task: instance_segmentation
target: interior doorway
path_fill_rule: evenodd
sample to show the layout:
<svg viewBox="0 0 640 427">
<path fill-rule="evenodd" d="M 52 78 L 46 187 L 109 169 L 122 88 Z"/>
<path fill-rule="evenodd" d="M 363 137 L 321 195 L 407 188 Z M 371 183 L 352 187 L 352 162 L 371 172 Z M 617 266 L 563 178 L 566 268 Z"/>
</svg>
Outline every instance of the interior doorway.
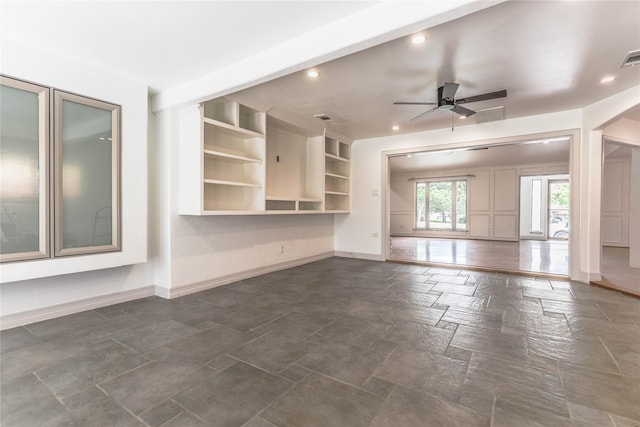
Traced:
<svg viewBox="0 0 640 427">
<path fill-rule="evenodd" d="M 640 146 L 625 143 L 611 139 L 605 139 L 603 147 L 603 170 L 601 212 L 601 271 L 602 279 L 597 284 L 618 289 L 636 295 L 640 295 L 640 220 Z"/>
<path fill-rule="evenodd" d="M 504 271 L 524 272 L 539 275 L 568 277 L 572 269 L 569 253 L 569 199 L 568 188 L 571 166 L 572 136 L 556 135 L 468 148 L 442 149 L 388 154 L 388 191 L 386 207 L 388 229 L 386 260 L 467 267 Z M 532 170 L 544 178 L 536 190 L 538 199 L 536 214 L 528 213 L 529 220 L 538 219 L 537 234 L 530 235 L 535 238 L 524 239 L 520 237 L 520 178 L 531 174 Z M 456 180 L 466 180 L 466 194 L 458 200 L 459 192 L 447 198 L 452 200 L 451 209 L 429 215 L 430 207 L 437 205 L 435 198 L 427 203 L 427 191 L 419 192 L 428 185 L 436 186 L 445 181 L 453 186 Z M 465 214 L 454 221 L 458 209 Z"/>
</svg>

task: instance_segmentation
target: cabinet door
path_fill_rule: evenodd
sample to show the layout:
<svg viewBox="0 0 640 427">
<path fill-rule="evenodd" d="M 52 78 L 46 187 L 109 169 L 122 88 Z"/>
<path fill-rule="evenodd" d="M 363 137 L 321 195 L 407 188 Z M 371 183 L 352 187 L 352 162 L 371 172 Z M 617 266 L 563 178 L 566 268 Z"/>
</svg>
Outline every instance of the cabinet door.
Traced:
<svg viewBox="0 0 640 427">
<path fill-rule="evenodd" d="M 48 178 L 49 116 L 49 89 L 40 86 L 1 76 L 0 81 L 0 226 L 1 231 L 0 260 L 4 262 L 49 257 L 49 182 Z"/>
<path fill-rule="evenodd" d="M 59 91 L 54 91 L 55 108 L 54 159 L 55 176 L 54 180 L 55 202 L 55 255 L 59 256 L 120 250 L 120 107 L 115 105 Z"/>
</svg>

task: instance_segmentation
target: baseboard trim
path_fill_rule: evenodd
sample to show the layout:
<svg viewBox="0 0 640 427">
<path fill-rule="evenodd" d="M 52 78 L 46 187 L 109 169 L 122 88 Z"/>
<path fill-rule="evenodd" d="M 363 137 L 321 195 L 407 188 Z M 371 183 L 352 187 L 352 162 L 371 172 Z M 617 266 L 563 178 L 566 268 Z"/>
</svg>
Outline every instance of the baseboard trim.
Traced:
<svg viewBox="0 0 640 427">
<path fill-rule="evenodd" d="M 155 295 L 165 298 L 170 299 L 176 298 L 242 280 L 273 272 L 282 270 L 333 257 L 335 252 L 326 252 L 317 255 L 293 260 L 249 270 L 224 276 L 210 280 L 188 284 L 173 288 L 169 288 L 155 286 Z"/>
<path fill-rule="evenodd" d="M 77 313 L 88 310 L 133 300 L 155 295 L 154 294 L 154 286 L 148 286 L 141 288 L 99 296 L 84 299 L 42 308 L 30 310 L 18 313 L 0 316 L 0 330 L 8 329 L 54 318 Z"/>
<path fill-rule="evenodd" d="M 375 254 L 371 254 L 355 252 L 339 251 L 335 251 L 334 254 L 339 257 L 359 259 L 365 260 L 380 261 L 385 261 L 385 257 L 381 255 Z"/>
</svg>

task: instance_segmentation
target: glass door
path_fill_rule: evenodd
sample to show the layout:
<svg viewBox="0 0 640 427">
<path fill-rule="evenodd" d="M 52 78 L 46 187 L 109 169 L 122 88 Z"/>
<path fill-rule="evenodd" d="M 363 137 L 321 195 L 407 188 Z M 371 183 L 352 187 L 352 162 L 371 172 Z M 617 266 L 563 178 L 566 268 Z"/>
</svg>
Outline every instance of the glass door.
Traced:
<svg viewBox="0 0 640 427">
<path fill-rule="evenodd" d="M 569 192 L 570 188 L 569 184 L 569 180 L 549 180 L 548 183 L 548 239 L 558 239 L 567 240 L 569 236 Z"/>
</svg>

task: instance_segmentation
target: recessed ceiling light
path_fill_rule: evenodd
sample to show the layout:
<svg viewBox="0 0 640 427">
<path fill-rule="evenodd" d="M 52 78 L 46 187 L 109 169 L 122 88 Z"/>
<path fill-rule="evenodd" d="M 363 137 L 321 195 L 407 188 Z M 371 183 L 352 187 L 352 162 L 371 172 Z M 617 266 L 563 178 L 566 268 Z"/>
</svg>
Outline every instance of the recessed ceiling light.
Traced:
<svg viewBox="0 0 640 427">
<path fill-rule="evenodd" d="M 392 130 L 396 131 L 399 130 L 399 126 L 398 125 L 394 125 L 392 128 Z"/>
<path fill-rule="evenodd" d="M 414 44 L 421 44 L 425 42 L 426 40 L 426 36 L 423 34 L 417 34 L 412 36 L 411 41 Z"/>
<path fill-rule="evenodd" d="M 613 76 L 606 76 L 599 81 L 602 83 L 609 83 L 615 80 L 615 77 Z"/>
<path fill-rule="evenodd" d="M 466 119 L 467 117 L 468 116 L 461 115 L 459 118 L 462 120 Z"/>
<path fill-rule="evenodd" d="M 316 70 L 308 70 L 307 73 L 308 76 L 312 78 L 315 78 L 319 76 L 319 72 Z"/>
</svg>

